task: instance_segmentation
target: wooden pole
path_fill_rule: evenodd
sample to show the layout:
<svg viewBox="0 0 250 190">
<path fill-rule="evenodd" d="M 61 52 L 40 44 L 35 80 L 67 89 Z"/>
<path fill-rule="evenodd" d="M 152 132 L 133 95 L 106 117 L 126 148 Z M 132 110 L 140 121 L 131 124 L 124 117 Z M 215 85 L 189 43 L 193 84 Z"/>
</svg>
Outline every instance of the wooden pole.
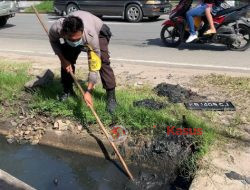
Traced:
<svg viewBox="0 0 250 190">
<path fill-rule="evenodd" d="M 92 113 L 95 117 L 97 122 L 101 129 L 104 133 L 109 142 L 117 155 L 120 161 L 127 173 L 129 177 L 133 182 L 134 180 L 133 175 L 132 175 L 127 166 L 123 158 L 120 154 L 115 144 L 109 138 L 109 137 L 108 133 L 100 119 L 93 107 L 94 106 L 88 106 L 90 109 Z M 82 95 L 83 100 L 86 102 L 83 97 L 84 97 L 84 93 L 85 93 L 81 86 L 77 80 L 73 72 L 70 72 L 70 74 L 74 81 L 76 85 L 79 89 Z M 33 10 L 34 10 L 37 17 L 42 26 L 47 34 L 48 35 L 49 35 L 47 27 L 44 24 L 36 8 L 32 5 Z"/>
</svg>

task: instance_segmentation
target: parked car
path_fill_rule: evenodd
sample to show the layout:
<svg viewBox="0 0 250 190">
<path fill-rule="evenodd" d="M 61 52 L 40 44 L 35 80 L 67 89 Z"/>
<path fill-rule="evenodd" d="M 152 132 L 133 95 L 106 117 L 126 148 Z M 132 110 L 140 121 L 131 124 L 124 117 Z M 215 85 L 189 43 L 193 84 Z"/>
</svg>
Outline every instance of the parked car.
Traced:
<svg viewBox="0 0 250 190">
<path fill-rule="evenodd" d="M 68 14 L 74 11 L 78 10 L 82 10 L 90 12 L 100 17 L 104 15 L 113 16 L 121 16 L 125 19 L 130 22 L 137 22 L 141 21 L 143 17 L 147 17 L 151 20 L 157 20 L 160 16 L 160 15 L 168 13 L 171 9 L 171 5 L 168 0 L 111 0 L 97 0 L 93 1 L 85 0 L 54 0 L 54 9 L 58 14 L 63 15 Z"/>
<path fill-rule="evenodd" d="M 10 17 L 14 17 L 16 12 L 18 11 L 18 3 L 16 1 L 12 1 L 8 0 L 7 1 L 3 0 L 0 0 L 0 27 L 3 27 L 7 22 L 7 21 Z"/>
</svg>

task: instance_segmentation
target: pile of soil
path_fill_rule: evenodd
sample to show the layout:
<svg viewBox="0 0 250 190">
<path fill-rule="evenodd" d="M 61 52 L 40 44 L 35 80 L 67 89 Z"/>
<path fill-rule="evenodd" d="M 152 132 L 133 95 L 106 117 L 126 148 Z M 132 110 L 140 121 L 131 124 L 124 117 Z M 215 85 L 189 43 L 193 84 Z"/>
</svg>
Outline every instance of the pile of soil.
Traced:
<svg viewBox="0 0 250 190">
<path fill-rule="evenodd" d="M 143 99 L 145 100 L 141 100 L 133 102 L 133 106 L 138 107 L 143 107 L 153 110 L 157 110 L 164 109 L 167 105 L 165 103 L 156 101 L 153 99 Z"/>
<path fill-rule="evenodd" d="M 170 102 L 175 103 L 182 103 L 190 101 L 200 101 L 205 99 L 206 97 L 198 95 L 198 94 L 194 92 L 189 89 L 184 88 L 177 84 L 177 85 L 170 84 L 164 83 L 159 83 L 154 89 L 155 92 L 160 96 L 168 97 Z"/>
<path fill-rule="evenodd" d="M 178 187 L 178 189 L 188 189 L 191 182 L 191 178 L 187 181 L 183 180 L 185 179 L 179 180 L 181 179 L 179 171 L 180 167 L 182 167 L 183 161 L 187 160 L 193 152 L 193 141 L 191 136 L 177 136 L 162 134 L 157 137 L 155 137 L 150 141 L 144 142 L 139 151 L 135 152 L 131 157 L 132 161 L 140 171 L 138 176 L 135 181 L 136 186 L 140 189 L 149 190 L 153 190 L 162 189 L 166 190 L 175 189 Z M 126 189 L 130 189 L 129 187 Z"/>
</svg>

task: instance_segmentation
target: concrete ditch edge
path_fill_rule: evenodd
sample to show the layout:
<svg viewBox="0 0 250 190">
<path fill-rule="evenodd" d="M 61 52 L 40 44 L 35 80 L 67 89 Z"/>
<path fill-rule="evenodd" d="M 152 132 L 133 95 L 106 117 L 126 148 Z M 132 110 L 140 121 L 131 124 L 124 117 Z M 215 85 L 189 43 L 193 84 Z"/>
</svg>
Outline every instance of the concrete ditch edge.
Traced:
<svg viewBox="0 0 250 190">
<path fill-rule="evenodd" d="M 0 189 L 7 190 L 35 190 L 35 189 L 24 182 L 16 178 L 4 171 L 0 169 Z"/>
<path fill-rule="evenodd" d="M 113 154 L 113 150 L 109 143 L 107 139 L 99 137 L 100 136 L 97 137 L 93 135 L 92 136 L 88 134 L 84 137 L 78 136 L 70 133 L 66 131 L 61 131 L 49 129 L 50 130 L 46 130 L 45 134 L 43 136 L 40 140 L 38 144 L 52 147 L 61 149 L 78 153 L 96 157 L 105 158 L 105 156 Z M 8 126 L 4 125 L 0 125 L 0 135 L 2 135 L 7 136 L 12 128 L 8 128 Z"/>
</svg>

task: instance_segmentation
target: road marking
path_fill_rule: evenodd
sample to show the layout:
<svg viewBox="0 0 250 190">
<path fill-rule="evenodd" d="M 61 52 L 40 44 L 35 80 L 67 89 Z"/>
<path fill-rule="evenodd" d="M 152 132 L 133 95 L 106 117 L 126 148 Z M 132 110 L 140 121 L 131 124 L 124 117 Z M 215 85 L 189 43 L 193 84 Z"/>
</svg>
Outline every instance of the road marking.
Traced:
<svg viewBox="0 0 250 190">
<path fill-rule="evenodd" d="M 220 65 L 220 66 L 205 64 L 192 64 L 188 63 L 174 62 L 159 61 L 153 60 L 139 60 L 129 59 L 115 58 L 111 58 L 112 60 L 119 61 L 133 62 L 144 63 L 148 63 L 161 64 L 168 65 L 183 66 L 196 67 L 207 68 L 211 68 L 215 69 L 215 68 L 219 69 L 223 69 L 238 70 L 250 71 L 250 68 L 246 67 L 236 67 L 226 66 Z"/>
<path fill-rule="evenodd" d="M 138 25 L 136 26 L 141 25 L 143 24 L 141 23 L 130 23 L 116 22 L 104 22 L 105 24 L 110 25 L 135 25 L 133 26 Z M 48 23 L 53 23 L 56 21 L 54 20 L 49 20 Z"/>
<path fill-rule="evenodd" d="M 25 53 L 34 53 L 34 51 L 22 50 L 12 50 L 0 49 L 0 51 L 14 52 Z"/>
<path fill-rule="evenodd" d="M 235 70 L 250 71 L 250 67 L 236 67 L 223 65 L 217 66 L 218 65 L 200 64 L 193 64 L 189 63 L 173 62 L 162 61 L 152 60 L 141 60 L 135 59 L 117 58 L 111 58 L 111 60 L 122 62 L 126 62 L 141 63 L 148 63 L 157 64 L 168 65 L 179 66 L 198 67 L 203 68 L 222 69 Z M 56 55 L 52 52 L 33 51 L 17 50 L 12 50 L 0 49 L 0 51 L 9 52 L 24 53 L 28 53 L 46 55 Z M 83 55 L 78 56 L 82 58 L 87 58 L 87 56 Z"/>
<path fill-rule="evenodd" d="M 112 22 L 104 22 L 105 24 L 110 25 L 138 25 L 136 26 L 141 25 L 143 24 L 141 23 L 126 23 Z"/>
</svg>

